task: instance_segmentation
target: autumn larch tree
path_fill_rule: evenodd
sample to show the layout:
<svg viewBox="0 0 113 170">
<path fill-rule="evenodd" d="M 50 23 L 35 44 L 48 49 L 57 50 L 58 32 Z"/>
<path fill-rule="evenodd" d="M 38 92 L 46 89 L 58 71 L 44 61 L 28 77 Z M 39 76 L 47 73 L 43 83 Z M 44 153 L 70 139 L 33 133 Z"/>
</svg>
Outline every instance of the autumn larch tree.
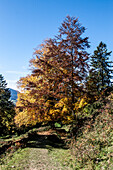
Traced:
<svg viewBox="0 0 113 170">
<path fill-rule="evenodd" d="M 88 37 L 82 38 L 82 34 L 84 33 L 85 29 L 79 22 L 77 18 L 73 17 L 67 16 L 59 29 L 58 35 L 55 38 L 46 40 L 44 44 L 41 45 L 39 49 L 36 49 L 35 53 L 35 57 L 30 61 L 32 69 L 32 74 L 24 78 L 21 78 L 19 82 L 20 86 L 24 89 L 23 93 L 20 93 L 17 104 L 17 112 L 16 121 L 18 125 L 22 117 L 18 115 L 25 115 L 29 115 L 30 111 L 35 114 L 35 119 L 44 121 L 47 116 L 48 120 L 58 121 L 59 120 L 67 119 L 68 116 L 75 116 L 74 105 L 77 100 L 83 93 L 83 83 L 85 78 L 87 74 L 88 65 L 87 63 L 89 54 L 85 51 L 88 46 L 89 48 Z M 31 115 L 31 121 L 33 118 Z"/>
<path fill-rule="evenodd" d="M 88 38 L 89 37 L 82 38 L 82 34 L 84 33 L 85 29 L 78 21 L 78 19 L 74 17 L 67 16 L 66 18 L 59 29 L 58 35 L 53 39 L 48 39 L 47 44 L 49 47 L 49 52 L 47 56 L 52 58 L 51 63 L 51 65 L 57 66 L 57 70 L 63 71 L 63 72 L 60 77 L 62 78 L 57 78 L 59 86 L 59 92 L 65 95 L 64 96 L 64 97 L 71 98 L 71 110 L 73 115 L 75 115 L 74 110 L 74 104 L 78 98 L 79 97 L 80 97 L 83 91 L 83 82 L 87 74 L 88 64 L 87 64 L 89 56 L 87 52 L 86 53 L 86 48 L 89 47 Z"/>
</svg>

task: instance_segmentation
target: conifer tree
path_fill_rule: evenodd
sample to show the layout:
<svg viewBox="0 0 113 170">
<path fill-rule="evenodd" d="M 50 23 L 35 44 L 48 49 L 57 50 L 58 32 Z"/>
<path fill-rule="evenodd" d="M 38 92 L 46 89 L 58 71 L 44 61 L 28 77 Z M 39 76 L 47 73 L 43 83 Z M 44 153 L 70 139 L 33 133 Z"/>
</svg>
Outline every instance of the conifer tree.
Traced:
<svg viewBox="0 0 113 170">
<path fill-rule="evenodd" d="M 14 106 L 12 102 L 10 100 L 10 92 L 8 88 L 7 89 L 7 84 L 2 75 L 0 73 L 0 130 L 1 134 L 4 133 L 8 133 L 11 129 L 11 127 L 13 123 L 13 119 L 15 114 L 14 110 Z"/>
<path fill-rule="evenodd" d="M 97 88 L 98 92 L 99 92 L 107 87 L 111 86 L 111 80 L 113 76 L 112 73 L 113 73 L 113 69 L 111 69 L 113 66 L 111 65 L 113 62 L 111 61 L 109 61 L 109 56 L 111 55 L 111 51 L 109 52 L 108 52 L 106 44 L 105 44 L 102 42 L 100 42 L 99 46 L 97 48 L 94 52 L 94 53 L 91 57 L 91 68 L 92 70 L 90 74 L 90 78 L 93 75 L 95 79 L 95 80 L 97 83 Z"/>
</svg>

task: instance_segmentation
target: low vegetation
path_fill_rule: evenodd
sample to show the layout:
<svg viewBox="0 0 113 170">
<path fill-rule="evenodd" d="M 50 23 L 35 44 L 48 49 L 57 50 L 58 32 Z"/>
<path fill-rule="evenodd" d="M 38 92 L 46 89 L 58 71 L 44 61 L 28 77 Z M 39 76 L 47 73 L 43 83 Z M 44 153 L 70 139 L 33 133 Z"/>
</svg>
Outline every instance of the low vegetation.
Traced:
<svg viewBox="0 0 113 170">
<path fill-rule="evenodd" d="M 101 105 L 99 106 L 100 101 L 95 103 L 97 106 L 98 107 L 93 110 L 93 115 L 90 116 L 88 120 L 85 121 L 83 126 L 77 130 L 79 130 L 76 137 L 74 136 L 72 141 L 73 141 L 71 148 L 72 148 L 72 154 L 74 155 L 76 164 L 76 168 L 80 169 L 84 168 L 85 169 L 113 169 L 113 94 L 112 94 L 104 100 L 101 100 Z"/>
</svg>

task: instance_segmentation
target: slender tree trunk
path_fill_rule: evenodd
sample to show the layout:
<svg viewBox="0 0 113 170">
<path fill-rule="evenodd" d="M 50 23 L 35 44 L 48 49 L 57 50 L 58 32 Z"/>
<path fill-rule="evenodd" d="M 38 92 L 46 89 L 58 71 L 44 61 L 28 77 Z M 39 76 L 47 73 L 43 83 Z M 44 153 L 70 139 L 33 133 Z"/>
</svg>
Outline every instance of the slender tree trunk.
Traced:
<svg viewBox="0 0 113 170">
<path fill-rule="evenodd" d="M 73 67 L 73 61 L 74 63 L 73 58 L 73 47 L 71 52 L 72 62 L 72 76 L 71 74 L 72 78 L 72 86 L 71 84 L 72 88 L 72 93 L 71 91 L 72 99 L 72 114 L 74 117 L 75 120 L 75 115 L 73 107 L 74 103 L 74 85 L 73 78 L 74 80 Z"/>
<path fill-rule="evenodd" d="M 104 87 L 104 83 L 103 70 L 103 61 L 102 63 L 102 88 Z"/>
</svg>

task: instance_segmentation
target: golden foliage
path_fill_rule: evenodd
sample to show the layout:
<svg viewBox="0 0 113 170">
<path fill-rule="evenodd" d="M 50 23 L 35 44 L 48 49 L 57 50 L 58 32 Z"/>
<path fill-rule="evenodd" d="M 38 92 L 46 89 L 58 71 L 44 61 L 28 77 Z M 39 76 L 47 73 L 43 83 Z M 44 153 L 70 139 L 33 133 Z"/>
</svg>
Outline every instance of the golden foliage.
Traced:
<svg viewBox="0 0 113 170">
<path fill-rule="evenodd" d="M 77 97 L 81 96 L 81 92 L 83 88 L 81 84 L 84 79 L 86 75 L 88 66 L 87 62 L 89 54 L 87 53 L 85 47 L 89 47 L 88 42 L 88 38 L 81 38 L 81 34 L 86 30 L 81 25 L 75 17 L 69 17 L 68 15 L 59 30 L 58 36 L 53 39 L 46 40 L 45 43 L 41 44 L 39 48 L 35 50 L 35 57 L 32 59 L 30 61 L 32 73 L 24 78 L 21 78 L 18 84 L 21 89 L 21 93 L 19 94 L 17 103 L 16 108 L 16 114 L 15 121 L 20 127 L 23 123 L 25 125 L 34 124 L 45 121 L 60 121 L 64 122 L 73 120 L 74 115 L 72 115 L 74 110 L 74 103 Z M 85 102 L 82 99 L 79 104 L 78 108 L 83 106 Z"/>
</svg>

